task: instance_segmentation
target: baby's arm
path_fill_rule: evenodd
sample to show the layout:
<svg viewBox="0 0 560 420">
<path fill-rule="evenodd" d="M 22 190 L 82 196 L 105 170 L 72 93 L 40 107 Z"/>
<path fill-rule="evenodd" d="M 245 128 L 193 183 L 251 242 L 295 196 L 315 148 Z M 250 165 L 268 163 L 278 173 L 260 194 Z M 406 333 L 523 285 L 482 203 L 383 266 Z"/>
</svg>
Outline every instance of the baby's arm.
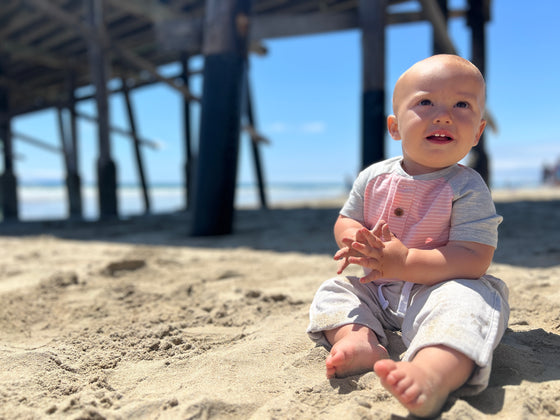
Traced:
<svg viewBox="0 0 560 420">
<path fill-rule="evenodd" d="M 349 241 L 354 242 L 356 239 L 356 233 L 365 227 L 361 223 L 351 218 L 345 216 L 339 215 L 336 222 L 334 226 L 334 236 L 336 241 L 338 245 L 341 249 L 347 246 Z"/>
<path fill-rule="evenodd" d="M 430 285 L 454 278 L 464 278 L 475 279 L 479 278 L 486 272 L 493 258 L 494 250 L 492 246 L 466 241 L 450 241 L 444 246 L 429 250 L 408 248 L 389 231 L 388 224 L 383 224 L 381 235 L 385 245 L 384 249 L 372 248 L 362 242 L 353 242 L 351 247 L 362 255 L 348 257 L 348 263 L 361 265 L 372 270 L 371 274 L 363 278 L 363 282 L 371 281 L 380 278 L 397 278 L 401 280 L 417 283 Z"/>
</svg>

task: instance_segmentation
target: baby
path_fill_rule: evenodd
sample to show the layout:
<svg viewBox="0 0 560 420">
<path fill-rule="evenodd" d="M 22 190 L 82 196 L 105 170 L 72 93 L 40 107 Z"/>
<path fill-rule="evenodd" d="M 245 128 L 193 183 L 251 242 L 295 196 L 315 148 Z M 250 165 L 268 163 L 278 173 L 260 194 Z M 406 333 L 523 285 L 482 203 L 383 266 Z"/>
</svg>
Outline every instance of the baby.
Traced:
<svg viewBox="0 0 560 420">
<path fill-rule="evenodd" d="M 386 119 L 391 138 L 402 141 L 402 156 L 373 164 L 359 174 L 334 226 L 334 236 L 340 248 L 334 259 L 339 261 L 339 276 L 350 263 L 364 267 L 363 278 L 338 276 L 324 282 L 317 292 L 311 306 L 308 333 L 312 339 L 330 349 L 326 362 L 327 378 L 342 377 L 374 370 L 382 383 L 412 414 L 424 417 L 436 415 L 442 408 L 450 393 L 456 391 L 463 395 L 477 393 L 487 388 L 493 353 L 507 326 L 509 312 L 507 287 L 501 280 L 486 274 L 497 245 L 497 229 L 502 219 L 496 212 L 489 190 L 480 176 L 473 170 L 458 164 L 478 142 L 486 124 L 483 115 L 485 104 L 485 82 L 479 70 L 469 61 L 453 55 L 437 55 L 416 63 L 401 76 L 395 86 L 393 97 L 393 114 Z M 400 362 L 389 359 L 385 330 L 400 330 L 407 349 Z"/>
</svg>

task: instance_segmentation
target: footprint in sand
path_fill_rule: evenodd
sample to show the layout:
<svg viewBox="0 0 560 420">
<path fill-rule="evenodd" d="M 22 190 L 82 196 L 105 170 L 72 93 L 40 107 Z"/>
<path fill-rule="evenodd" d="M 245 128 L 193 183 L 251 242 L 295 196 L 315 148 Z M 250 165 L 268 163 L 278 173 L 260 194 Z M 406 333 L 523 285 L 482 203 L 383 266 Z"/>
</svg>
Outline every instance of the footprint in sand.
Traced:
<svg viewBox="0 0 560 420">
<path fill-rule="evenodd" d="M 135 271 L 144 268 L 146 265 L 146 261 L 142 259 L 133 259 L 129 260 L 122 260 L 110 263 L 102 270 L 102 275 L 113 276 L 117 276 L 122 272 L 131 271 Z"/>
</svg>

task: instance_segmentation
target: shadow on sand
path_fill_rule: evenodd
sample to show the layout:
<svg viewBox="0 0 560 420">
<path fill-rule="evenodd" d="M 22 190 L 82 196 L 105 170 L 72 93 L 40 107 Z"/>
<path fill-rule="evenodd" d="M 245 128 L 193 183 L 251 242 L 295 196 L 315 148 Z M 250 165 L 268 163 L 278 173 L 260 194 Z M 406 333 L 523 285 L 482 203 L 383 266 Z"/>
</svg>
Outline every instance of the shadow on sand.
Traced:
<svg viewBox="0 0 560 420">
<path fill-rule="evenodd" d="M 191 214 L 187 212 L 132 217 L 126 220 L 95 222 L 60 221 L 52 222 L 23 222 L 0 225 L 0 235 L 17 236 L 47 234 L 62 238 L 81 240 L 90 240 L 150 245 L 185 246 L 216 248 L 231 248 L 240 247 L 281 252 L 296 252 L 333 255 L 336 249 L 332 231 L 333 225 L 338 215 L 339 208 L 295 208 L 260 210 L 237 210 L 235 215 L 234 234 L 214 237 L 191 237 Z M 532 268 L 537 267 L 548 267 L 560 264 L 560 244 L 551 232 L 560 232 L 560 200 L 544 201 L 525 201 L 503 202 L 496 204 L 498 213 L 505 216 L 499 230 L 499 245 L 494 258 L 494 262 Z"/>
</svg>

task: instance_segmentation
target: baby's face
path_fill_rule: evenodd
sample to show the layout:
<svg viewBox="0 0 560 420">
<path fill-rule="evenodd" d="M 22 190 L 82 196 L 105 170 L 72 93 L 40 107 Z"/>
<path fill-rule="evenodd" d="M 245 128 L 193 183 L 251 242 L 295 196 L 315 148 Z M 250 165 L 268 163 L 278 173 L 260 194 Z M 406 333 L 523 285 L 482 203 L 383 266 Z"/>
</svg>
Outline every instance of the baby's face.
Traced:
<svg viewBox="0 0 560 420">
<path fill-rule="evenodd" d="M 482 118 L 485 103 L 484 81 L 477 69 L 465 60 L 452 56 L 435 56 L 416 64 L 399 79 L 395 88 L 393 106 L 395 114 L 388 117 L 388 127 L 392 137 L 402 141 L 404 169 L 412 175 L 432 172 L 455 164 L 465 157 L 473 146 L 477 145 L 486 123 Z"/>
</svg>

